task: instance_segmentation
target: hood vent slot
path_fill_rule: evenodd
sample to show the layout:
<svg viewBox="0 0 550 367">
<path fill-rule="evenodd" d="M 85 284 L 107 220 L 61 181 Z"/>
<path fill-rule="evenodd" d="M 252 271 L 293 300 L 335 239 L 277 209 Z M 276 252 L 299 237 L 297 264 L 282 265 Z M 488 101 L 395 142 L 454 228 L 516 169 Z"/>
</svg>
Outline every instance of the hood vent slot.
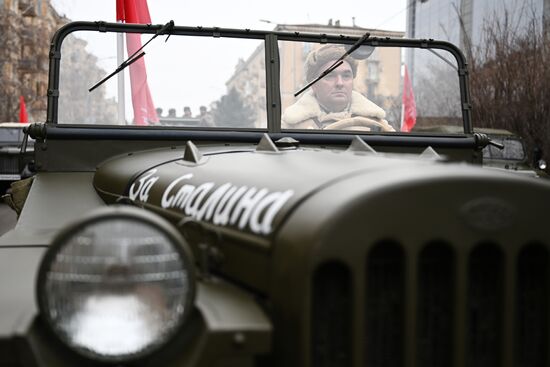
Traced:
<svg viewBox="0 0 550 367">
<path fill-rule="evenodd" d="M 468 366 L 496 367 L 501 366 L 501 357 L 502 313 L 503 263 L 504 257 L 502 252 L 497 246 L 490 244 L 485 244 L 476 247 L 470 255 L 469 262 L 468 277 L 469 281 L 467 303 L 467 332 L 466 337 L 468 354 L 467 361 Z"/>
<path fill-rule="evenodd" d="M 316 269 L 313 280 L 313 302 L 314 306 L 312 314 L 312 366 L 321 367 L 343 367 L 352 365 L 351 357 L 352 341 L 352 308 L 353 304 L 352 293 L 351 273 L 348 267 L 340 262 L 334 261 L 322 265 Z"/>
<path fill-rule="evenodd" d="M 521 250 L 517 263 L 517 274 L 515 318 L 517 331 L 514 333 L 516 349 L 514 366 L 548 366 L 548 350 L 549 334 L 548 330 L 549 320 L 548 314 L 549 306 L 549 257 L 547 249 L 542 244 L 530 244 Z"/>
<path fill-rule="evenodd" d="M 403 354 L 404 346 L 403 331 L 405 327 L 404 321 L 405 309 L 405 255 L 403 249 L 397 243 L 385 241 L 374 246 L 368 255 L 367 261 L 366 288 L 365 303 L 366 301 L 365 347 L 366 361 L 365 366 L 402 367 L 404 362 Z"/>
<path fill-rule="evenodd" d="M 417 333 L 416 343 L 417 351 L 417 366 L 453 366 L 453 349 L 452 340 L 453 336 L 454 292 L 455 257 L 451 247 L 441 242 L 435 242 L 425 247 L 420 253 L 418 264 Z"/>
</svg>

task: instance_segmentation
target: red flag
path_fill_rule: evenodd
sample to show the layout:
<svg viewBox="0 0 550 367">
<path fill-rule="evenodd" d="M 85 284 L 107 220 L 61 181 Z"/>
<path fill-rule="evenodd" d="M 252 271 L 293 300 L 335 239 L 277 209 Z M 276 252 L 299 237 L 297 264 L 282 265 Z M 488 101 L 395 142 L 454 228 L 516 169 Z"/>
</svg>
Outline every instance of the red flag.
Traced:
<svg viewBox="0 0 550 367">
<path fill-rule="evenodd" d="M 147 77 L 144 59 L 142 58 L 129 66 L 130 79 L 132 94 L 132 99 L 134 114 L 134 123 L 137 125 L 146 125 L 159 122 L 154 105 L 147 82 Z M 117 10 L 117 21 L 123 21 L 127 23 L 151 24 L 151 20 L 146 0 L 117 0 L 116 6 Z M 142 46 L 140 34 L 127 34 L 127 49 L 128 55 L 131 55 Z"/>
<path fill-rule="evenodd" d="M 117 22 L 122 22 L 125 20 L 124 11 L 124 0 L 116 0 L 116 18 Z"/>
<path fill-rule="evenodd" d="M 413 127 L 415 127 L 417 114 L 415 100 L 411 82 L 409 77 L 408 72 L 406 65 L 405 66 L 404 79 L 403 84 L 402 107 L 401 131 L 406 132 L 410 132 Z"/>
<path fill-rule="evenodd" d="M 23 96 L 20 96 L 19 103 L 19 122 L 23 123 L 27 123 L 28 121 L 28 114 L 26 109 L 26 105 Z"/>
</svg>

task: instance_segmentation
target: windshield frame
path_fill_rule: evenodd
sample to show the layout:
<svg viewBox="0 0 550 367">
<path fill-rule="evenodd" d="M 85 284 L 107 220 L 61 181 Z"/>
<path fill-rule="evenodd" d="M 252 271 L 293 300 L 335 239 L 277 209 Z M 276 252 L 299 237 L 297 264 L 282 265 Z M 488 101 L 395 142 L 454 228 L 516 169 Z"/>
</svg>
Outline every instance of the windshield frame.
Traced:
<svg viewBox="0 0 550 367">
<path fill-rule="evenodd" d="M 235 29 L 212 27 L 189 27 L 176 25 L 170 30 L 170 34 L 176 36 L 181 35 L 190 36 L 219 38 L 223 37 L 256 39 L 265 41 L 266 86 L 270 86 L 266 89 L 267 133 L 281 133 L 281 100 L 279 80 L 280 61 L 279 56 L 278 41 L 313 42 L 322 44 L 333 43 L 353 45 L 362 37 L 295 32 L 267 31 L 244 29 Z M 111 23 L 101 21 L 93 22 L 78 21 L 69 23 L 58 30 L 53 36 L 50 48 L 50 57 L 47 99 L 47 115 L 46 124 L 52 126 L 58 126 L 58 113 L 61 49 L 63 41 L 70 33 L 79 31 L 116 32 L 137 33 L 154 35 L 158 31 L 163 28 L 164 24 L 155 25 Z M 468 77 L 467 64 L 463 53 L 454 45 L 445 41 L 438 41 L 431 39 L 418 39 L 369 37 L 361 44 L 374 47 L 384 46 L 395 47 L 408 47 L 424 49 L 435 49 L 444 50 L 452 54 L 456 60 L 460 91 L 462 117 L 464 134 L 473 134 L 471 119 L 471 106 Z M 159 129 L 159 127 L 148 127 L 146 130 Z M 251 129 L 255 131 L 266 131 L 266 129 Z M 307 133 L 323 133 L 322 130 Z M 186 129 L 184 126 L 174 129 Z"/>
</svg>

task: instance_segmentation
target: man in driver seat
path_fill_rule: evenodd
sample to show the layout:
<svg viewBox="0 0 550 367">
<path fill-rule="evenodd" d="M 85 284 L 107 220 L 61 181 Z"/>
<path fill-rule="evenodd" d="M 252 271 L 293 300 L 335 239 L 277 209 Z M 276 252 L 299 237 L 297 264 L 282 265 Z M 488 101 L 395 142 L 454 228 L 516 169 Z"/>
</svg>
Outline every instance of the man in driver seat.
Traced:
<svg viewBox="0 0 550 367">
<path fill-rule="evenodd" d="M 282 129 L 345 129 L 369 131 L 395 131 L 385 119 L 386 114 L 384 110 L 358 92 L 353 91 L 353 80 L 356 75 L 358 61 L 348 56 L 339 67 L 311 86 L 309 90 L 292 105 L 285 110 L 282 116 Z M 316 78 L 346 52 L 344 46 L 328 44 L 312 51 L 306 58 L 305 67 L 306 81 L 310 82 Z"/>
</svg>

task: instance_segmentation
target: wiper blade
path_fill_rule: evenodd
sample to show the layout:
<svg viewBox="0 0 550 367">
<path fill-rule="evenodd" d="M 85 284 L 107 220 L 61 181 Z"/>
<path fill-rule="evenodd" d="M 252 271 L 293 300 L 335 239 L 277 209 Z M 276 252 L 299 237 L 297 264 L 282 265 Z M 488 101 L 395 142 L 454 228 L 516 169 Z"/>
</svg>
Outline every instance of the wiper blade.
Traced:
<svg viewBox="0 0 550 367">
<path fill-rule="evenodd" d="M 313 85 L 323 78 L 328 74 L 338 67 L 343 63 L 343 60 L 337 60 L 336 62 L 331 65 L 331 66 L 321 73 L 321 75 L 309 83 L 297 92 L 294 94 L 294 98 L 298 96 L 311 86 Z"/>
<path fill-rule="evenodd" d="M 171 31 L 174 26 L 174 21 L 172 20 L 167 23 L 160 29 L 144 44 L 130 56 L 124 61 L 110 74 L 101 80 L 89 89 L 89 92 L 91 92 L 98 87 L 127 67 L 141 58 L 145 55 L 145 52 L 142 52 L 143 48 L 149 44 L 153 40 L 160 35 L 169 34 L 165 41 L 166 42 L 171 35 Z"/>
<path fill-rule="evenodd" d="M 136 61 L 143 57 L 145 54 L 145 52 L 141 52 L 140 54 L 136 56 L 131 59 L 127 59 L 110 74 L 101 80 L 89 89 L 89 92 L 91 92 L 98 87 L 115 75 L 117 74 L 128 66 L 132 64 Z"/>
<path fill-rule="evenodd" d="M 336 61 L 320 74 L 320 75 L 294 94 L 294 98 L 298 96 L 310 87 L 316 83 L 338 67 L 343 63 L 345 57 L 349 56 L 353 52 L 362 45 L 364 41 L 370 37 L 370 33 L 367 32 L 342 55 Z"/>
</svg>

